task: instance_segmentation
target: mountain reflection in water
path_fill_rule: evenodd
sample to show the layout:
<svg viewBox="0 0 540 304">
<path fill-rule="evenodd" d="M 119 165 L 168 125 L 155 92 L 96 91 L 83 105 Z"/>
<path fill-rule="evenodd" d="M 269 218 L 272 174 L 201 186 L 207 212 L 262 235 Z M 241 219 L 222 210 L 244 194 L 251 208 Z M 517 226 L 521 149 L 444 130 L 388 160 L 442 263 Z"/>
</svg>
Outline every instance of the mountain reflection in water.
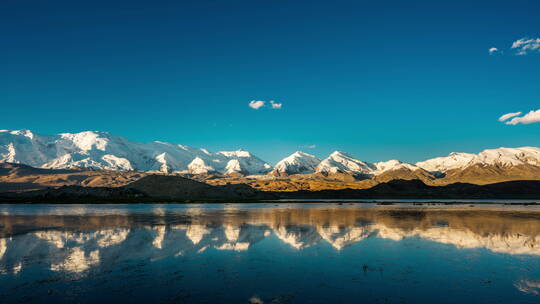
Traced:
<svg viewBox="0 0 540 304">
<path fill-rule="evenodd" d="M 301 255 L 311 249 L 333 251 L 330 255 L 345 253 L 349 250 L 360 250 L 365 243 L 366 249 L 380 250 L 386 254 L 395 249 L 375 248 L 367 240 L 385 240 L 384 244 L 409 241 L 408 246 L 420 242 L 452 246 L 456 250 L 483 250 L 481 254 L 486 254 L 523 257 L 535 265 L 540 258 L 540 213 L 536 212 L 458 209 L 454 210 L 413 208 L 407 209 L 339 207 L 327 205 L 312 208 L 290 206 L 284 207 L 243 208 L 232 206 L 220 208 L 173 208 L 165 206 L 150 207 L 144 212 L 131 212 L 129 206 L 119 211 L 85 214 L 84 208 L 68 207 L 61 213 L 43 214 L 36 212 L 11 214 L 8 207 L 0 215 L 0 280 L 11 276 L 16 277 L 28 268 L 74 276 L 80 280 L 102 270 L 141 261 L 147 264 L 158 263 L 162 260 L 187 258 L 196 259 L 209 251 L 218 252 L 226 251 L 241 254 L 260 244 L 267 254 L 272 255 L 272 249 L 278 247 L 287 253 L 280 257 L 284 259 L 295 252 Z M 528 273 L 522 273 L 512 282 L 513 290 L 523 295 L 536 296 L 540 290 L 540 284 Z M 401 246 L 397 256 L 411 255 L 411 250 Z M 363 273 L 375 269 L 369 265 L 362 265 Z M 345 272 L 336 265 L 329 271 Z M 227 265 L 228 260 L 221 260 L 222 265 Z M 378 262 L 392 264 L 392 260 Z M 457 261 L 465 266 L 467 261 Z"/>
</svg>

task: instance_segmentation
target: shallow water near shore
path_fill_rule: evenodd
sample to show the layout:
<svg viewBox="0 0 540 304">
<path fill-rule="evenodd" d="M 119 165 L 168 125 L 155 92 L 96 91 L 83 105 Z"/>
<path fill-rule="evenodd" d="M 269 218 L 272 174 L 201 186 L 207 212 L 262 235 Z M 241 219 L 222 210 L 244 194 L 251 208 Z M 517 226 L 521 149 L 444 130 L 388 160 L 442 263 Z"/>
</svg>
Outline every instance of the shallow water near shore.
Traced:
<svg viewBox="0 0 540 304">
<path fill-rule="evenodd" d="M 396 205 L 379 205 L 344 201 L 340 204 L 328 203 L 189 204 L 89 205 L 0 205 L 0 297 L 2 303 L 96 303 L 361 303 L 465 303 L 473 300 L 477 303 L 538 303 L 540 298 L 540 209 L 536 206 L 467 203 L 448 206 L 433 204 L 416 205 L 412 202 Z"/>
</svg>

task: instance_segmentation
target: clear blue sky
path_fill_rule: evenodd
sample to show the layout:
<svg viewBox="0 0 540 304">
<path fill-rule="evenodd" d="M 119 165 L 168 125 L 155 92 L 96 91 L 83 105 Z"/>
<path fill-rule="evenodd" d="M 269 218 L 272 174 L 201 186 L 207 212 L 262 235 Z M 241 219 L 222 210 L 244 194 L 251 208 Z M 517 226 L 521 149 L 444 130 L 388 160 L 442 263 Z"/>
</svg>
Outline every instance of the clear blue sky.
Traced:
<svg viewBox="0 0 540 304">
<path fill-rule="evenodd" d="M 510 112 L 538 110 L 540 101 L 540 51 L 518 57 L 511 48 L 512 42 L 525 37 L 540 37 L 540 1 L 191 1 L 41 1 L 1 0 L 0 8 L 0 129 L 30 129 L 43 134 L 89 130 L 107 131 L 138 141 L 160 140 L 216 150 L 244 148 L 272 163 L 298 149 L 323 157 L 334 150 L 346 151 L 358 158 L 370 161 L 396 158 L 411 162 L 456 151 L 477 152 L 483 149 L 504 146 L 540 145 L 540 123 L 510 126 L 496 121 L 500 115 Z M 283 106 L 278 111 L 266 107 L 256 110 L 247 106 L 251 100 L 274 100 Z M 492 47 L 501 50 L 490 56 L 488 49 Z"/>
</svg>

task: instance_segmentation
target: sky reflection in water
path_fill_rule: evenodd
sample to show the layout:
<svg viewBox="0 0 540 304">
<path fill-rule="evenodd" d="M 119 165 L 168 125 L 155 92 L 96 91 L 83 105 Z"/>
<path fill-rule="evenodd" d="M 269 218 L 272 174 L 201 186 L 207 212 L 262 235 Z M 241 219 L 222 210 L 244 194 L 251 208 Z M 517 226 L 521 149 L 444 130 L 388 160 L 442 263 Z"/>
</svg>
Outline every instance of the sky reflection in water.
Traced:
<svg viewBox="0 0 540 304">
<path fill-rule="evenodd" d="M 473 297 L 477 303 L 536 303 L 540 299 L 540 212 L 530 212 L 462 207 L 449 209 L 433 208 L 395 208 L 391 206 L 370 208 L 346 204 L 342 206 L 327 204 L 305 205 L 298 204 L 282 205 L 146 205 L 98 206 L 0 205 L 0 296 L 3 302 L 99 302 L 242 303 L 464 303 Z"/>
</svg>

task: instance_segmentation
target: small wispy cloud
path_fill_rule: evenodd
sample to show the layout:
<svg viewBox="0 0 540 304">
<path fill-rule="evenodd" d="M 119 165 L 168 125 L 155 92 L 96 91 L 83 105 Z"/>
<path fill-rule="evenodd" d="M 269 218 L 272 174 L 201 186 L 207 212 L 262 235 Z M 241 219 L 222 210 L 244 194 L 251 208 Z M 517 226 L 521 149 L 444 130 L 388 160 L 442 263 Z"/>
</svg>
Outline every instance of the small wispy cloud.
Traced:
<svg viewBox="0 0 540 304">
<path fill-rule="evenodd" d="M 493 55 L 497 53 L 498 51 L 499 53 L 499 49 L 495 47 L 490 47 L 488 51 L 490 55 Z"/>
<path fill-rule="evenodd" d="M 258 100 L 253 100 L 247 105 L 253 109 L 257 110 L 267 105 L 267 103 L 266 101 Z M 282 108 L 282 103 L 278 103 L 272 100 L 268 102 L 270 104 L 270 108 L 273 109 L 278 110 Z"/>
<path fill-rule="evenodd" d="M 498 118 L 500 119 L 497 119 L 501 122 L 505 121 L 506 120 L 515 116 L 521 115 L 523 113 L 521 112 L 512 112 L 514 113 L 509 113 L 505 114 Z"/>
<path fill-rule="evenodd" d="M 526 114 L 522 116 L 521 112 L 510 113 L 503 115 L 499 118 L 499 121 L 503 122 L 508 125 L 527 124 L 535 123 L 540 122 L 540 110 L 535 110 L 537 111 L 531 111 Z"/>
<path fill-rule="evenodd" d="M 317 145 L 313 144 L 309 144 L 311 145 L 307 145 L 301 146 L 301 148 L 306 149 L 313 149 L 317 148 Z"/>
<path fill-rule="evenodd" d="M 257 110 L 265 105 L 265 101 L 255 100 L 251 101 L 248 105 L 253 109 Z"/>
<path fill-rule="evenodd" d="M 271 102 L 270 100 L 271 108 L 274 109 L 281 109 L 282 107 L 282 103 L 276 103 L 276 102 L 272 100 Z"/>
<path fill-rule="evenodd" d="M 521 39 L 514 41 L 511 48 L 516 49 L 517 53 L 517 55 L 525 55 L 532 52 L 540 52 L 540 38 L 531 38 L 533 39 L 525 38 L 521 38 Z"/>
</svg>

